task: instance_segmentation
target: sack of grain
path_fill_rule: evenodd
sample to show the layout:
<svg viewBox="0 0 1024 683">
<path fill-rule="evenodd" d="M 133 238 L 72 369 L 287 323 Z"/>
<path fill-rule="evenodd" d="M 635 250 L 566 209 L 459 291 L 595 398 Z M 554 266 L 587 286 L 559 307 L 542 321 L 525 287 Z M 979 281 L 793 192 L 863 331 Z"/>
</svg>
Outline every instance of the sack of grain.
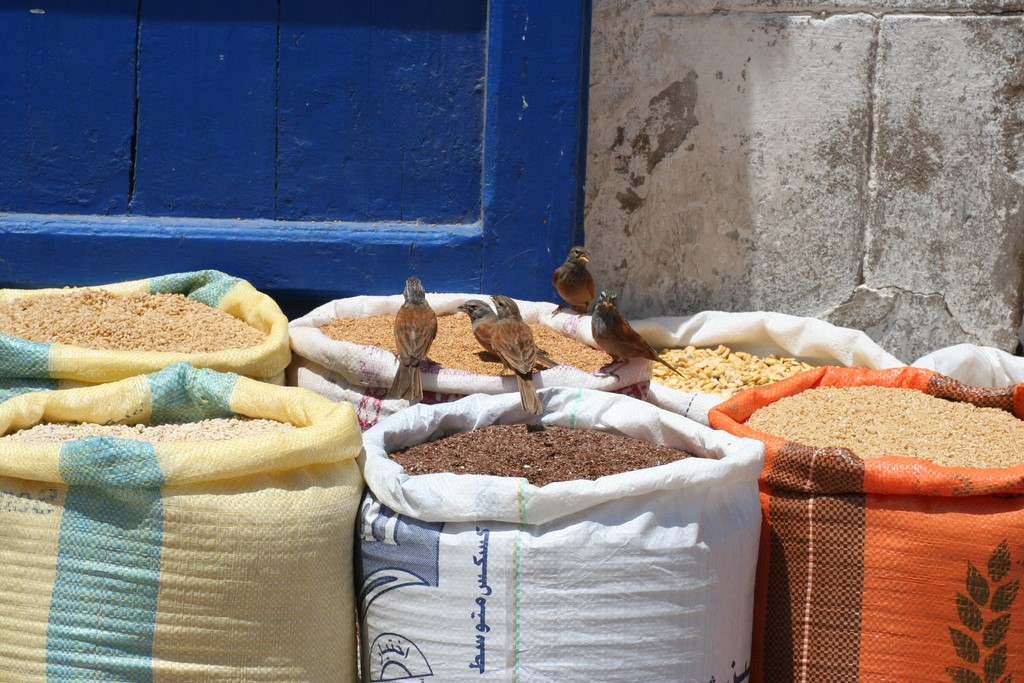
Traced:
<svg viewBox="0 0 1024 683">
<path fill-rule="evenodd" d="M 530 681 L 563 683 L 605 681 L 743 680 L 749 659 L 753 578 L 760 521 L 756 484 L 763 460 L 762 444 L 718 432 L 636 399 L 601 391 L 551 388 L 540 391 L 547 434 L 557 427 L 600 431 L 682 449 L 694 455 L 663 465 L 586 480 L 579 479 L 534 486 L 521 477 L 439 473 L 410 476 L 388 454 L 444 436 L 527 421 L 516 395 L 474 396 L 441 405 L 418 405 L 394 414 L 364 433 L 366 493 L 361 509 L 357 537 L 363 663 L 371 682 L 430 675 L 445 681 Z"/>
<path fill-rule="evenodd" d="M 10 681 L 273 681 L 278 682 L 357 681 L 352 569 L 353 528 L 363 483 L 356 461 L 362 443 L 351 406 L 336 404 L 307 391 L 179 364 L 156 373 L 85 388 L 21 395 L 0 405 L 0 517 L 0 669 Z"/>
<path fill-rule="evenodd" d="M 740 393 L 710 410 L 712 426 L 766 443 L 766 463 L 760 482 L 763 521 L 756 587 L 752 682 L 911 680 L 917 682 L 1006 681 L 1024 678 L 1024 614 L 1017 596 L 1024 573 L 1024 449 L 1024 384 L 998 389 L 972 387 L 928 370 L 911 367 L 882 370 L 822 367 L 766 387 Z"/>
<path fill-rule="evenodd" d="M 0 388 L 13 395 L 28 388 L 53 389 L 82 384 L 96 384 L 154 372 L 179 362 L 281 384 L 291 355 L 288 343 L 287 319 L 277 304 L 246 281 L 212 269 L 91 287 L 28 290 L 0 289 Z"/>
<path fill-rule="evenodd" d="M 881 348 L 862 331 L 839 327 L 818 319 L 771 312 L 737 312 L 707 311 L 684 317 L 657 317 L 634 321 L 633 325 L 658 351 L 671 350 L 662 355 L 674 363 L 687 378 L 681 378 L 656 365 L 647 400 L 664 409 L 679 413 L 706 425 L 708 410 L 738 391 L 776 381 L 814 366 L 827 365 L 878 369 L 904 366 L 903 362 Z"/>
<path fill-rule="evenodd" d="M 407 400 L 386 398 L 399 364 L 394 350 L 393 317 L 404 301 L 401 295 L 386 296 L 359 296 L 330 302 L 289 323 L 293 359 L 288 374 L 288 384 L 310 389 L 336 401 L 347 401 L 357 405 L 360 425 L 366 430 L 380 419 L 409 406 Z M 650 383 L 650 361 L 635 360 L 616 370 L 614 376 L 597 375 L 594 371 L 611 361 L 609 356 L 597 350 L 590 331 L 590 317 L 556 313 L 554 304 L 516 300 L 524 321 L 534 327 L 535 334 L 546 333 L 545 339 L 536 339 L 560 365 L 533 373 L 536 387 L 575 387 L 606 391 L 644 398 Z M 494 394 L 517 392 L 515 378 L 496 361 L 480 363 L 482 349 L 472 336 L 470 319 L 456 310 L 461 303 L 474 298 L 489 300 L 486 296 L 467 294 L 427 293 L 427 300 L 439 318 L 438 335 L 422 368 L 424 402 L 432 404 L 447 402 L 477 393 Z M 362 343 L 351 341 L 358 336 Z M 555 349 L 552 344 L 566 345 Z"/>
<path fill-rule="evenodd" d="M 925 355 L 913 362 L 912 366 L 925 368 L 948 376 L 969 385 L 988 387 L 1004 387 L 1024 382 L 1024 357 L 1016 356 L 996 348 L 965 343 L 942 348 Z"/>
</svg>

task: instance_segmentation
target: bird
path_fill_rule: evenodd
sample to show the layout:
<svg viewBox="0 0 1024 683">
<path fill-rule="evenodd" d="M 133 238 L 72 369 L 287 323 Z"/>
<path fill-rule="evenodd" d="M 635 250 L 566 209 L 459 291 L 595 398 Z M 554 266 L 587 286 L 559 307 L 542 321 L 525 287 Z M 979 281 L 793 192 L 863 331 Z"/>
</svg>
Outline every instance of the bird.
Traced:
<svg viewBox="0 0 1024 683">
<path fill-rule="evenodd" d="M 491 297 L 495 305 L 497 319 L 491 331 L 491 344 L 494 351 L 499 357 L 504 365 L 515 373 L 516 381 L 523 409 L 532 414 L 539 415 L 544 411 L 536 391 L 533 375 L 537 354 L 533 334 L 529 326 L 523 321 L 517 305 L 511 298 L 503 295 L 496 295 Z"/>
<path fill-rule="evenodd" d="M 398 351 L 399 366 L 396 375 L 388 393 L 388 397 L 408 400 L 412 404 L 420 402 L 423 398 L 422 379 L 420 364 L 427 355 L 437 333 L 437 316 L 427 301 L 421 281 L 415 276 L 408 276 L 403 292 L 404 302 L 395 315 L 394 328 L 395 340 Z"/>
<path fill-rule="evenodd" d="M 653 347 L 639 334 L 621 314 L 617 307 L 617 294 L 602 291 L 597 300 L 591 320 L 592 335 L 599 348 L 612 357 L 612 363 L 605 367 L 605 374 L 617 376 L 609 370 L 620 366 L 634 358 L 645 358 L 663 364 L 681 377 L 685 377 L 675 366 L 660 357 Z"/>
<path fill-rule="evenodd" d="M 490 305 L 480 299 L 469 299 L 457 307 L 457 310 L 461 310 L 471 318 L 471 328 L 475 338 L 484 350 L 493 355 L 497 355 L 490 342 L 492 328 L 498 317 Z M 542 349 L 537 346 L 536 359 L 536 365 L 542 369 L 549 369 L 559 365 Z"/>
<path fill-rule="evenodd" d="M 565 260 L 552 274 L 552 282 L 558 293 L 575 312 L 583 314 L 587 313 L 596 293 L 596 286 L 594 280 L 586 266 L 589 261 L 589 253 L 583 246 L 573 246 L 569 251 Z"/>
</svg>

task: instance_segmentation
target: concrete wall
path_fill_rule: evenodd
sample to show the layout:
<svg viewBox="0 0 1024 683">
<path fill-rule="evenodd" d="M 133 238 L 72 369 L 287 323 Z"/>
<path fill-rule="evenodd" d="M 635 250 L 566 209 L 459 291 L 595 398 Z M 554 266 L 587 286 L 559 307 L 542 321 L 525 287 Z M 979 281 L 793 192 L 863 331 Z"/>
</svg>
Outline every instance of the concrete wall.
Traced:
<svg viewBox="0 0 1024 683">
<path fill-rule="evenodd" d="M 616 290 L 627 316 L 683 315 L 705 310 L 766 310 L 820 318 L 865 332 L 906 363 L 942 346 L 967 342 L 1016 350 L 1024 295 L 1024 2 L 948 2 L 917 0 L 844 4 L 746 0 L 594 0 L 585 229 L 598 288 Z"/>
</svg>

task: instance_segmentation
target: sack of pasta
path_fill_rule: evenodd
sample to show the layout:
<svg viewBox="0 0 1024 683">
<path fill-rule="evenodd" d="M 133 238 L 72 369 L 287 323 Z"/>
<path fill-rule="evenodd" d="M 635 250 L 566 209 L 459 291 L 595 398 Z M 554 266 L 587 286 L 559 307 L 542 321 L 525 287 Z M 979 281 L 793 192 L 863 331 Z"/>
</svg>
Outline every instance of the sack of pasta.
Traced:
<svg viewBox="0 0 1024 683">
<path fill-rule="evenodd" d="M 711 425 L 735 435 L 759 439 L 766 444 L 766 465 L 759 481 L 763 519 L 755 598 L 752 680 L 765 682 L 911 680 L 916 682 L 1009 681 L 1024 677 L 1024 617 L 1018 597 L 1024 566 L 1024 384 L 995 389 L 970 386 L 927 369 L 910 367 L 882 370 L 823 367 L 802 373 L 772 386 L 740 393 L 710 410 Z"/>
<path fill-rule="evenodd" d="M 29 389 L 55 389 L 109 382 L 158 371 L 179 362 L 283 385 L 290 356 L 286 318 L 276 302 L 244 280 L 213 270 L 180 273 L 101 286 L 28 290 L 0 289 L 0 390 L 15 395 Z"/>
<path fill-rule="evenodd" d="M 384 296 L 360 296 L 329 302 L 288 324 L 294 359 L 288 373 L 288 384 L 310 389 L 331 399 L 355 403 L 361 428 L 368 429 L 381 419 L 410 406 L 409 400 L 388 395 L 399 366 L 394 330 L 395 317 L 404 300 L 402 295 Z M 524 322 L 529 326 L 539 349 L 543 351 L 532 377 L 535 387 L 572 387 L 599 390 L 643 398 L 649 388 L 651 373 L 650 361 L 634 360 L 605 375 L 600 371 L 612 361 L 609 355 L 598 349 L 590 330 L 590 316 L 558 314 L 554 303 L 513 300 Z M 471 317 L 458 308 L 471 300 L 490 307 L 489 297 L 469 294 L 426 293 L 426 300 L 437 316 L 437 332 L 425 361 L 420 364 L 424 404 L 446 403 L 474 394 L 517 393 L 516 379 L 495 354 L 487 351 L 473 335 Z"/>
<path fill-rule="evenodd" d="M 679 413 L 708 425 L 707 414 L 711 407 L 746 389 L 769 384 L 814 367 L 829 365 L 878 369 L 904 366 L 903 362 L 883 349 L 862 331 L 840 327 L 819 319 L 762 311 L 739 312 L 705 311 L 684 317 L 663 316 L 634 321 L 633 325 L 660 353 L 660 357 L 674 365 L 678 372 L 673 372 L 663 365 L 655 365 L 647 400 L 664 409 Z"/>
<path fill-rule="evenodd" d="M 0 669 L 19 682 L 59 680 L 92 681 L 356 681 L 356 653 L 352 566 L 353 527 L 363 481 L 356 462 L 362 443 L 351 406 L 333 403 L 311 392 L 179 364 L 156 373 L 89 387 L 19 395 L 0 405 Z"/>
</svg>

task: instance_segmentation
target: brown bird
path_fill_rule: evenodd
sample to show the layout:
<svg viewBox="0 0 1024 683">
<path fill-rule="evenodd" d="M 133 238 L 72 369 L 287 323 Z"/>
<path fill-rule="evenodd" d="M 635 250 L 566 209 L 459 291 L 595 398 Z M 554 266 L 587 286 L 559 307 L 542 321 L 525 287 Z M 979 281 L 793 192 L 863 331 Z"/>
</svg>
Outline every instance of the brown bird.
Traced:
<svg viewBox="0 0 1024 683">
<path fill-rule="evenodd" d="M 387 397 L 407 399 L 411 404 L 417 403 L 423 399 L 422 379 L 420 364 L 427 355 L 437 332 L 437 319 L 435 313 L 428 303 L 420 280 L 415 276 L 410 276 L 406 282 L 403 294 L 404 302 L 396 314 L 394 326 L 395 341 L 398 351 L 399 367 Z"/>
<path fill-rule="evenodd" d="M 498 317 L 492 308 L 484 301 L 477 299 L 469 299 L 456 308 L 466 313 L 471 318 L 471 328 L 474 336 L 484 350 L 491 354 L 496 355 L 491 343 L 491 331 Z M 545 369 L 556 367 L 558 363 L 551 358 L 544 350 L 537 347 L 536 352 L 536 362 L 538 367 Z"/>
<path fill-rule="evenodd" d="M 506 295 L 492 296 L 498 318 L 491 331 L 491 343 L 494 351 L 506 366 L 514 372 L 522 406 L 529 413 L 540 415 L 544 410 L 537 394 L 533 378 L 533 372 L 537 359 L 536 347 L 531 329 L 522 319 L 517 304 Z"/>
<path fill-rule="evenodd" d="M 597 300 L 592 318 L 592 335 L 600 348 L 612 357 L 612 362 L 604 368 L 606 374 L 616 376 L 611 370 L 620 366 L 634 358 L 645 358 L 663 364 L 681 377 L 685 377 L 675 366 L 659 357 L 654 349 L 630 324 L 617 309 L 617 295 L 602 291 Z"/>
<path fill-rule="evenodd" d="M 589 261 L 589 253 L 583 246 L 574 246 L 570 250 L 563 264 L 556 268 L 552 276 L 552 283 L 560 295 L 576 313 L 586 314 L 596 294 L 595 283 L 586 266 Z"/>
</svg>

